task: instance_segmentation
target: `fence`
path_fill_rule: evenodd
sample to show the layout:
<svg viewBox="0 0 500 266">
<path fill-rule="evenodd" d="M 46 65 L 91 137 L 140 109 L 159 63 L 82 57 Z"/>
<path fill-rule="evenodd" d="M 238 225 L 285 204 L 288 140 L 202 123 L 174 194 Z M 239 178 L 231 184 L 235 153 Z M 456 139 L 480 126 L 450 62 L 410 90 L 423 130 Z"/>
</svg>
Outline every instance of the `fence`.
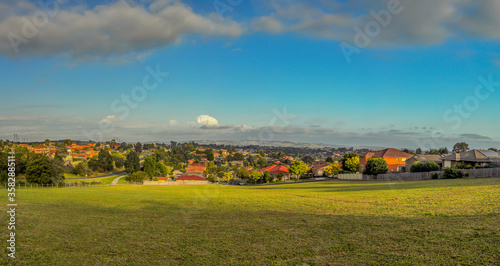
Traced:
<svg viewBox="0 0 500 266">
<path fill-rule="evenodd" d="M 49 184 L 27 183 L 16 183 L 15 189 L 22 188 L 31 189 L 54 188 L 75 187 L 98 187 L 117 186 L 124 186 L 137 185 L 141 185 L 136 183 L 132 184 L 129 183 L 125 184 L 118 184 L 114 185 L 108 184 L 103 184 L 81 183 L 73 182 L 75 183 L 71 183 Z M 6 183 L 5 185 L 4 183 L 3 187 L 8 188 Z"/>
<path fill-rule="evenodd" d="M 442 178 L 443 171 L 435 171 L 433 172 L 428 172 L 410 173 L 406 172 L 402 173 L 395 173 L 381 174 L 376 176 L 370 175 L 364 175 L 359 173 L 353 174 L 339 174 L 338 177 L 339 180 L 425 180 L 432 179 L 432 175 L 436 173 Z M 460 170 L 464 173 L 465 177 L 473 178 L 482 177 L 500 177 L 500 168 L 485 168 L 483 169 L 472 169 Z"/>
</svg>

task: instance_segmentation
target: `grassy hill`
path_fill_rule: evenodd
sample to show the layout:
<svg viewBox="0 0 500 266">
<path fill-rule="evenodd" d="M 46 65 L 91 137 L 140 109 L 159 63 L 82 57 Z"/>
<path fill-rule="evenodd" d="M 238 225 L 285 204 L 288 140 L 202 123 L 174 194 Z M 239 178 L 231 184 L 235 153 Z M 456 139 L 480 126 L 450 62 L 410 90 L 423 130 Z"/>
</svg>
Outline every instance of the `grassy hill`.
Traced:
<svg viewBox="0 0 500 266">
<path fill-rule="evenodd" d="M 500 178 L 441 180 L 402 182 L 361 182 L 331 181 L 314 183 L 245 187 L 209 185 L 205 186 L 118 186 L 114 187 L 23 189 L 17 190 L 17 263 L 30 264 L 192 264 L 385 264 L 500 264 Z M 3 265 L 9 261 L 5 251 L 0 260 Z M 6 204 L 6 189 L 0 197 Z M 2 214 L 2 224 L 6 224 L 7 216 Z M 0 209 L 5 215 L 5 203 Z"/>
</svg>

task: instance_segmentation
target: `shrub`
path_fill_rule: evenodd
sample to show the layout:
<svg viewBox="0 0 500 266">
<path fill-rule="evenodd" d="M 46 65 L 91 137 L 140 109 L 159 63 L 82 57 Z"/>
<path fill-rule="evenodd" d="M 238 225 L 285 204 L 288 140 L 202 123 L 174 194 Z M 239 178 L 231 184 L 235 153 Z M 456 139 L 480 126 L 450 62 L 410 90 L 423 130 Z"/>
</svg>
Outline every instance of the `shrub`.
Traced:
<svg viewBox="0 0 500 266">
<path fill-rule="evenodd" d="M 159 181 L 158 177 L 154 177 L 153 181 Z"/>
<path fill-rule="evenodd" d="M 464 174 L 458 169 L 454 168 L 452 168 L 448 167 L 443 170 L 443 178 L 446 179 L 453 179 L 462 178 Z"/>
<path fill-rule="evenodd" d="M 439 174 L 437 173 L 432 173 L 431 175 L 431 179 L 438 179 L 439 178 Z"/>
<path fill-rule="evenodd" d="M 147 179 L 148 177 L 146 173 L 142 171 L 138 171 L 131 174 L 126 177 L 126 180 L 133 182 L 141 182 Z"/>
<path fill-rule="evenodd" d="M 363 174 L 369 175 L 373 175 L 384 174 L 388 172 L 388 167 L 387 163 L 384 159 L 380 158 L 370 158 L 367 162 Z"/>
<path fill-rule="evenodd" d="M 440 166 L 437 163 L 433 162 L 421 162 L 417 161 L 411 165 L 410 171 L 413 172 L 425 172 L 438 171 L 440 170 Z"/>
<path fill-rule="evenodd" d="M 464 175 L 465 177 L 469 177 L 469 173 L 467 172 L 465 172 Z"/>
</svg>

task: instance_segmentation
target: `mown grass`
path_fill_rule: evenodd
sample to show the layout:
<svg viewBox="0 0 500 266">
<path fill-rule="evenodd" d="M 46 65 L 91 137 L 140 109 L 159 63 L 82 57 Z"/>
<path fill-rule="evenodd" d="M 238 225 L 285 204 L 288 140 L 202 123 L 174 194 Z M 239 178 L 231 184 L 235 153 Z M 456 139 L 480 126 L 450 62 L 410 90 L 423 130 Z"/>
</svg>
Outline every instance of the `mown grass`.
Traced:
<svg viewBox="0 0 500 266">
<path fill-rule="evenodd" d="M 312 183 L 243 187 L 218 185 L 196 186 L 118 186 L 91 188 L 18 189 L 17 259 L 11 260 L 3 253 L 0 263 L 79 265 L 112 264 L 187 264 L 191 265 L 214 264 L 294 264 L 344 265 L 365 264 L 500 264 L 500 178 L 414 181 L 410 182 L 377 182 L 333 181 Z M 6 190 L 0 196 L 6 203 Z M 1 221 L 6 224 L 7 218 L 4 214 Z"/>
<path fill-rule="evenodd" d="M 68 183 L 72 183 L 76 182 L 80 183 L 81 182 L 85 182 L 89 183 L 95 181 L 100 181 L 103 185 L 107 184 L 111 184 L 115 178 L 119 177 L 123 175 L 116 175 L 114 176 L 99 178 L 77 178 L 65 179 L 64 182 Z M 120 179 L 119 178 L 118 184 L 129 184 L 129 182 L 125 180 L 125 177 L 124 177 Z"/>
</svg>

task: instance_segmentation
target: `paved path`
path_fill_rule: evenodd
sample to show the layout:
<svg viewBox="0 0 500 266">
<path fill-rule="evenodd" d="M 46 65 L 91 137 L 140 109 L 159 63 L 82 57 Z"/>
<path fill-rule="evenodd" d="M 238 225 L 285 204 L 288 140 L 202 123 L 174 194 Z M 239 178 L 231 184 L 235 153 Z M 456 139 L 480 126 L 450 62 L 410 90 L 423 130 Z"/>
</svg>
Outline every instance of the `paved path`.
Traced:
<svg viewBox="0 0 500 266">
<path fill-rule="evenodd" d="M 125 174 L 124 176 L 120 176 L 116 178 L 112 181 L 111 185 L 116 185 L 121 178 L 125 177 Z"/>
</svg>

